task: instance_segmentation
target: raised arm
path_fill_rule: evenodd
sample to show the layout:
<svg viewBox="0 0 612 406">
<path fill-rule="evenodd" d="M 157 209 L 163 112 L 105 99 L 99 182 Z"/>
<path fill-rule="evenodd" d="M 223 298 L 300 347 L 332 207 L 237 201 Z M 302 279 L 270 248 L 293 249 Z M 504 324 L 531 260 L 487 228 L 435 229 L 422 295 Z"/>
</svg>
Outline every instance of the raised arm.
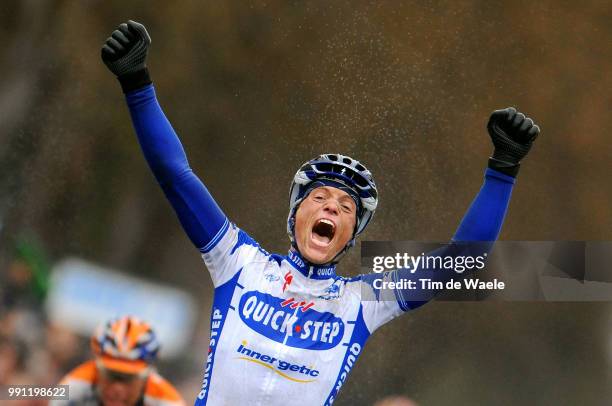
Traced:
<svg viewBox="0 0 612 406">
<path fill-rule="evenodd" d="M 515 179 L 519 169 L 521 160 L 525 157 L 539 133 L 540 128 L 529 118 L 511 107 L 503 110 L 498 110 L 492 113 L 487 126 L 488 131 L 494 145 L 494 152 L 488 163 L 489 167 L 486 171 L 484 184 L 462 220 L 452 240 L 468 242 L 480 241 L 493 242 L 498 238 L 506 213 Z"/>
<path fill-rule="evenodd" d="M 106 41 L 102 49 L 102 59 L 108 67 L 118 78 L 125 94 L 134 127 L 143 153 L 154 175 L 174 209 L 185 231 L 195 246 L 202 251 L 206 251 L 227 226 L 228 220 L 199 178 L 191 170 L 185 153 L 178 137 L 159 105 L 145 62 L 147 53 L 151 40 L 144 26 L 133 21 L 120 25 Z"/>
<path fill-rule="evenodd" d="M 426 255 L 433 256 L 448 257 L 469 256 L 476 257 L 487 252 L 498 238 L 508 207 L 512 191 L 521 161 L 526 155 L 540 130 L 531 119 L 511 108 L 494 111 L 489 119 L 488 130 L 494 144 L 495 150 L 486 169 L 484 183 L 467 211 L 449 244 Z M 400 269 L 384 274 L 370 274 L 362 276 L 363 282 L 372 288 L 373 292 L 364 304 L 365 317 L 369 317 L 372 328 L 376 328 L 401 313 L 419 307 L 435 297 L 441 290 L 427 289 L 420 289 L 420 279 L 427 279 L 444 283 L 452 278 L 466 276 L 468 271 L 460 275 L 453 269 L 424 268 L 420 266 L 415 269 Z M 397 281 L 412 281 L 418 289 L 397 289 L 392 292 L 377 292 L 374 286 L 381 286 L 380 280 Z"/>
<path fill-rule="evenodd" d="M 494 145 L 494 152 L 488 163 L 483 185 L 464 216 L 450 243 L 433 254 L 445 257 L 469 256 L 476 257 L 489 251 L 498 237 L 507 211 L 515 179 L 520 166 L 520 162 L 527 154 L 540 131 L 530 118 L 510 107 L 506 109 L 494 111 L 491 115 L 487 128 Z M 455 277 L 467 276 L 469 272 L 460 275 L 453 269 L 433 269 L 397 270 L 397 278 L 426 278 L 443 283 Z M 437 294 L 439 290 L 412 291 L 404 290 L 398 293 L 398 299 L 402 310 L 409 310 L 421 306 Z"/>
</svg>

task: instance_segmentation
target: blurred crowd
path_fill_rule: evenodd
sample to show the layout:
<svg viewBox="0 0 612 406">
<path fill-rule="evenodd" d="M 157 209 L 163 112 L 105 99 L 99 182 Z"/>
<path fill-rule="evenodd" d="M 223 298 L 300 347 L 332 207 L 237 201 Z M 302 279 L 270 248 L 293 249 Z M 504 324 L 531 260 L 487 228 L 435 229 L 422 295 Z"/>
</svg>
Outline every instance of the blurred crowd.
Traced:
<svg viewBox="0 0 612 406">
<path fill-rule="evenodd" d="M 12 251 L 2 253 L 0 265 L 0 385 L 56 385 L 65 374 L 81 363 L 91 358 L 89 338 L 78 335 L 66 327 L 51 322 L 47 317 L 45 309 L 45 298 L 49 288 L 50 267 L 41 249 L 34 242 L 22 240 L 15 243 Z M 168 377 L 174 383 L 185 398 L 191 400 L 199 387 L 199 376 L 191 365 L 182 359 L 167 361 L 164 366 L 179 364 L 173 375 Z M 29 401 L 22 404 L 34 405 L 47 403 L 42 401 Z"/>
<path fill-rule="evenodd" d="M 47 288 L 48 270 L 41 253 L 34 245 L 21 242 L 16 245 L 13 253 L 2 264 L 2 272 L 0 272 L 0 385 L 19 384 L 28 384 L 49 385 L 57 383 L 65 372 L 76 365 L 87 356 L 88 348 L 87 341 L 64 328 L 47 322 L 44 310 L 44 300 Z M 33 401 L 27 404 L 39 404 Z"/>
</svg>

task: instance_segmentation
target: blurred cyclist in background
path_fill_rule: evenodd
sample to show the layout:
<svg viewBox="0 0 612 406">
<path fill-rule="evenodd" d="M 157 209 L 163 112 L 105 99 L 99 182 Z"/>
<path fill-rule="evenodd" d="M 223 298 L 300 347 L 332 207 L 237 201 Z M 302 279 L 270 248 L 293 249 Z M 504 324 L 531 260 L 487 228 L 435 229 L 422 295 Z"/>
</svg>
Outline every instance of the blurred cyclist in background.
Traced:
<svg viewBox="0 0 612 406">
<path fill-rule="evenodd" d="M 91 347 L 95 358 L 80 365 L 60 380 L 60 384 L 69 385 L 69 400 L 51 401 L 50 406 L 77 405 L 132 406 L 138 405 L 147 406 L 181 406 L 185 404 L 182 398 L 174 387 L 155 372 L 154 365 L 160 345 L 150 325 L 134 317 L 125 316 L 110 321 L 99 327 L 91 339 Z"/>
</svg>

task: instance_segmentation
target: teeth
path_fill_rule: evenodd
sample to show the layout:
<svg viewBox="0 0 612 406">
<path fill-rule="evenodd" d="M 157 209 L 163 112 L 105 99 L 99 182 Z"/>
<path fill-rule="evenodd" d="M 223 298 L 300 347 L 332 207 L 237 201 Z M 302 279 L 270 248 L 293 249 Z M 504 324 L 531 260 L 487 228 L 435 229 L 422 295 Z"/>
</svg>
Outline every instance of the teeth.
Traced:
<svg viewBox="0 0 612 406">
<path fill-rule="evenodd" d="M 334 226 L 333 222 L 330 221 L 326 219 L 321 219 L 320 222 L 331 225 L 333 228 Z"/>
</svg>

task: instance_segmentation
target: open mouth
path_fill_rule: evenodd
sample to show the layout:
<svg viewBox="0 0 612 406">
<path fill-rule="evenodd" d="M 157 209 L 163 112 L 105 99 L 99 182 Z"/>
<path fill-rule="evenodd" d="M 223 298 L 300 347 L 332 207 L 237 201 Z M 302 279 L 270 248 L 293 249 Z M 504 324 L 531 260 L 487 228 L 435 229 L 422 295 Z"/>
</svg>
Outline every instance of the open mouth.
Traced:
<svg viewBox="0 0 612 406">
<path fill-rule="evenodd" d="M 331 221 L 327 219 L 318 219 L 315 223 L 312 229 L 312 239 L 319 245 L 325 246 L 329 245 L 334 236 L 335 232 L 335 224 Z"/>
</svg>

